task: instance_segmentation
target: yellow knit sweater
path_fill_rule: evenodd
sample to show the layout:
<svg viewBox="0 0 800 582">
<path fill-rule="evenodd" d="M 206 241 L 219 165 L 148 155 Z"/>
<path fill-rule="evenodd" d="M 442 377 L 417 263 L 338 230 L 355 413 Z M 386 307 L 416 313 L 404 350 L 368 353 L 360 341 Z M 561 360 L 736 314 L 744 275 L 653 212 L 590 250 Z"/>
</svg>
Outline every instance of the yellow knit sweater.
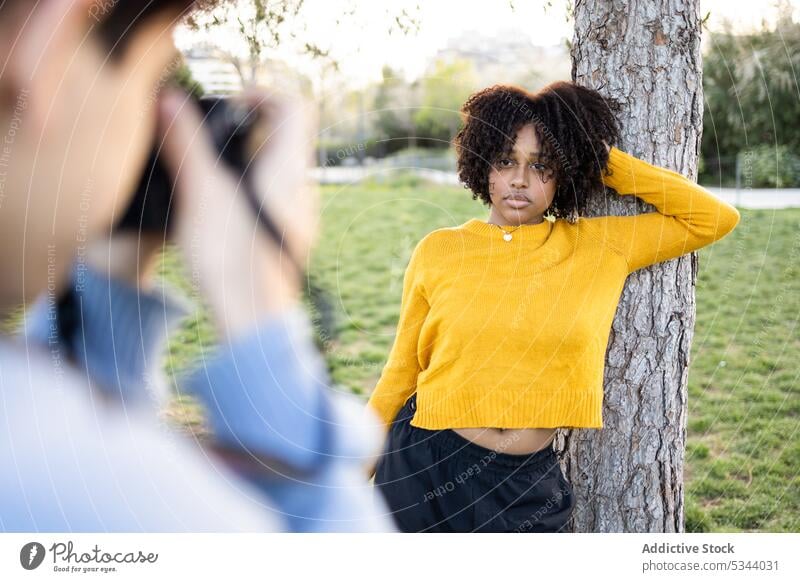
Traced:
<svg viewBox="0 0 800 582">
<path fill-rule="evenodd" d="M 514 232 L 512 241 L 505 242 L 500 228 L 474 218 L 459 226 L 434 230 L 417 243 L 406 271 L 397 334 L 382 375 L 368 402 L 388 427 L 407 399 L 416 391 L 418 404 L 411 425 L 427 429 L 474 427 L 518 428 L 575 427 L 602 428 L 603 370 L 610 328 L 625 280 L 635 270 L 694 251 L 723 237 L 735 228 L 741 216 L 735 208 L 679 174 L 651 165 L 612 147 L 605 183 L 621 195 L 633 194 L 655 206 L 659 211 L 631 216 L 581 217 L 575 225 L 561 219 L 523 226 Z"/>
</svg>

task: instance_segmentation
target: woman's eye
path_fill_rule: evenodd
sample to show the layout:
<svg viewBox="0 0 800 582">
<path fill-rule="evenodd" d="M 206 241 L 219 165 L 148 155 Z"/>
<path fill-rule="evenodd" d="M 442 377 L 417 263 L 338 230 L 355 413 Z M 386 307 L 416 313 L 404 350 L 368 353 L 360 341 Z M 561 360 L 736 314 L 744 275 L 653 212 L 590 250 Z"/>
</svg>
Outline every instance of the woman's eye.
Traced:
<svg viewBox="0 0 800 582">
<path fill-rule="evenodd" d="M 534 169 L 538 171 L 543 172 L 547 170 L 547 166 L 545 164 L 541 163 L 534 163 L 530 166 Z"/>
<path fill-rule="evenodd" d="M 511 166 L 512 164 L 513 166 L 513 161 L 509 159 L 502 159 L 498 160 L 497 165 L 502 168 L 506 168 Z"/>
</svg>

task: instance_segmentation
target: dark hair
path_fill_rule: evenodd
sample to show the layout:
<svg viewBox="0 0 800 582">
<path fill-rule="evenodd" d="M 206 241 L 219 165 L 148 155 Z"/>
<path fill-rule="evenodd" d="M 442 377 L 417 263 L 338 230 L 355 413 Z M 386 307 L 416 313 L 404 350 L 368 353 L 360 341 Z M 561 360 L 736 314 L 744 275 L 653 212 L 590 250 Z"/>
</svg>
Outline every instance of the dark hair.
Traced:
<svg viewBox="0 0 800 582">
<path fill-rule="evenodd" d="M 203 8 L 211 8 L 222 0 L 148 0 L 144 2 L 137 0 L 95 0 L 95 2 L 87 6 L 87 18 L 95 27 L 97 32 L 107 47 L 113 59 L 123 53 L 136 28 L 153 16 L 167 10 L 180 14 L 186 14 L 196 7 Z M 7 10 L 2 13 L 4 22 L 7 18 L 6 14 L 20 12 L 19 16 L 23 16 L 22 10 L 29 12 L 36 8 L 34 4 L 20 0 L 0 0 L 0 8 Z"/>
<path fill-rule="evenodd" d="M 608 164 L 608 154 L 603 142 L 613 146 L 619 142 L 619 128 L 614 114 L 620 109 L 615 101 L 603 97 L 597 92 L 570 82 L 556 82 L 534 93 L 513 85 L 495 85 L 471 95 L 461 109 L 464 125 L 454 139 L 457 155 L 458 177 L 473 194 L 473 199 L 480 199 L 487 205 L 491 204 L 488 179 L 491 167 L 498 157 L 511 150 L 520 128 L 528 124 L 532 125 L 557 185 L 554 200 L 548 211 L 556 217 L 572 219 L 583 212 L 590 195 L 603 191 L 602 174 Z"/>
<path fill-rule="evenodd" d="M 106 44 L 112 57 L 116 57 L 123 52 L 135 29 L 154 15 L 169 9 L 177 14 L 184 14 L 193 8 L 197 4 L 208 6 L 214 3 L 209 1 L 201 2 L 197 0 L 150 0 L 143 5 L 141 1 L 123 0 L 118 0 L 105 10 L 99 22 L 98 32 Z M 111 0 L 105 0 L 106 4 Z"/>
</svg>

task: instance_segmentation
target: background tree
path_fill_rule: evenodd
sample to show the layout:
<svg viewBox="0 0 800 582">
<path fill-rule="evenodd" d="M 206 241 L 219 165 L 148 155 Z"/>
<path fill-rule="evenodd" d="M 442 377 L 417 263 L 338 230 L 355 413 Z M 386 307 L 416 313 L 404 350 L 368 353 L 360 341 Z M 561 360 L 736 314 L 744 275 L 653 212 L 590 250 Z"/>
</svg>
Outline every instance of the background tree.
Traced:
<svg viewBox="0 0 800 582">
<path fill-rule="evenodd" d="M 626 282 L 609 338 L 605 372 L 604 429 L 559 431 L 554 448 L 565 458 L 565 473 L 577 492 L 577 504 L 573 519 L 574 532 L 679 532 L 684 530 L 684 495 L 683 472 L 686 434 L 688 365 L 695 318 L 696 253 L 633 272 Z M 702 125 L 702 85 L 699 0 L 618 0 L 612 3 L 601 0 L 577 0 L 574 7 L 575 27 L 572 47 L 573 79 L 621 102 L 622 149 L 643 159 L 695 178 Z M 656 209 L 638 199 L 609 195 L 606 200 L 597 200 L 589 214 L 629 215 Z"/>
<path fill-rule="evenodd" d="M 189 68 L 186 64 L 185 59 L 181 55 L 175 67 L 173 75 L 174 82 L 189 94 L 196 98 L 201 98 L 204 94 L 204 89 L 200 83 L 193 77 Z"/>
<path fill-rule="evenodd" d="M 209 3 L 208 7 L 203 6 L 190 16 L 188 24 L 193 30 L 205 32 L 214 45 L 219 56 L 233 65 L 240 77 L 243 85 L 251 85 L 257 82 L 260 69 L 266 64 L 271 50 L 275 49 L 289 38 L 296 40 L 298 33 L 298 16 L 303 8 L 304 0 L 228 0 L 221 2 Z M 325 56 L 325 52 L 309 40 L 304 42 L 304 51 L 315 56 Z M 213 39 L 224 39 L 228 42 L 223 45 Z"/>
<path fill-rule="evenodd" d="M 741 174 L 743 163 L 748 163 L 752 186 L 800 186 L 800 129 L 797 122 L 800 117 L 800 105 L 797 73 L 800 69 L 800 25 L 792 20 L 792 6 L 784 1 L 775 25 L 750 34 L 735 34 L 729 30 L 711 33 L 703 64 L 704 88 L 706 102 L 702 148 L 703 170 L 701 178 L 707 183 L 718 185 L 731 185 L 735 180 L 735 159 L 739 157 Z"/>
<path fill-rule="evenodd" d="M 258 82 L 260 72 L 268 63 L 276 48 L 291 46 L 296 53 L 321 61 L 321 67 L 339 66 L 329 47 L 324 45 L 307 30 L 307 25 L 316 15 L 307 8 L 305 0 L 228 0 L 216 1 L 210 0 L 206 3 L 202 2 L 187 21 L 188 26 L 196 32 L 202 32 L 206 42 L 214 46 L 219 56 L 234 65 L 244 85 Z M 419 29 L 417 10 L 386 8 L 386 28 L 388 34 L 410 34 Z M 339 13 L 330 26 L 335 29 L 342 20 L 355 18 L 357 14 L 356 5 L 349 0 L 338 0 Z"/>
<path fill-rule="evenodd" d="M 416 131 L 413 124 L 413 116 L 416 109 L 416 105 L 411 85 L 405 82 L 389 65 L 383 67 L 381 83 L 376 87 L 373 103 L 373 118 L 376 138 L 382 145 L 379 155 L 386 155 L 410 146 Z"/>
<path fill-rule="evenodd" d="M 422 81 L 422 101 L 420 109 L 413 115 L 417 136 L 427 141 L 427 147 L 448 147 L 450 141 L 455 135 L 461 123 L 459 109 L 466 99 L 477 87 L 477 80 L 475 76 L 472 62 L 464 59 L 456 59 L 449 62 L 436 61 L 432 70 Z"/>
</svg>

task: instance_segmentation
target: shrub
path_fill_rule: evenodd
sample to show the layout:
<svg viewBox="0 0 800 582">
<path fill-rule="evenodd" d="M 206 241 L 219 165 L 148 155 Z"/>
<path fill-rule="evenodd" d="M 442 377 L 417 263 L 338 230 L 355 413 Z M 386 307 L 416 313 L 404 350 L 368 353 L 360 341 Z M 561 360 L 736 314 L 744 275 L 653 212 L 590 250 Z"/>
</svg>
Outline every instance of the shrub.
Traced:
<svg viewBox="0 0 800 582">
<path fill-rule="evenodd" d="M 800 156 L 790 151 L 787 146 L 772 146 L 760 145 L 738 153 L 739 170 L 741 177 L 741 184 L 753 187 L 766 187 L 779 188 L 800 187 Z"/>
</svg>

